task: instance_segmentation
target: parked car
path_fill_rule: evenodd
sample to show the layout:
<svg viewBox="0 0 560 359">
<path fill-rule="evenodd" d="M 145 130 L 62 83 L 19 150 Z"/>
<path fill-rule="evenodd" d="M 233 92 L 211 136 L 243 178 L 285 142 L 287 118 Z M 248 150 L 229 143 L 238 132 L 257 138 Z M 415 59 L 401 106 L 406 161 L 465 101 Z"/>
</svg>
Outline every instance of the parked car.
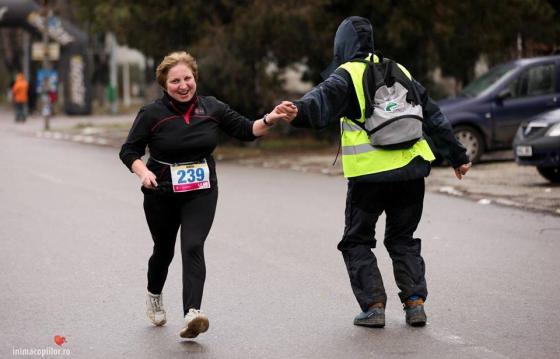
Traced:
<svg viewBox="0 0 560 359">
<path fill-rule="evenodd" d="M 452 124 L 456 137 L 466 148 L 471 161 L 477 162 L 484 152 L 511 148 L 513 139 L 520 123 L 536 115 L 555 108 L 560 108 L 560 55 L 543 57 L 520 59 L 495 66 L 482 76 L 471 82 L 456 98 L 439 101 L 439 105 Z"/>
<path fill-rule="evenodd" d="M 556 109 L 536 116 L 529 121 L 522 123 L 517 132 L 513 145 L 516 162 L 520 165 L 527 165 L 536 166 L 539 173 L 548 180 L 554 183 L 560 183 L 560 109 Z"/>
</svg>

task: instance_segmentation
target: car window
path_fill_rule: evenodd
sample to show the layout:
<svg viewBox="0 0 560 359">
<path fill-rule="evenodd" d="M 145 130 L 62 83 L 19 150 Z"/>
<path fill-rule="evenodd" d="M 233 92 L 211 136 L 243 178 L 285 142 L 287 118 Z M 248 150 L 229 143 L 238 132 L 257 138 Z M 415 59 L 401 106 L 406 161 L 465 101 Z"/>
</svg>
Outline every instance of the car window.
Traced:
<svg viewBox="0 0 560 359">
<path fill-rule="evenodd" d="M 554 64 L 549 64 L 530 68 L 528 73 L 527 96 L 535 96 L 549 94 L 554 93 L 555 86 L 554 75 Z"/>
<path fill-rule="evenodd" d="M 537 96 L 542 95 L 550 94 L 555 92 L 555 68 L 554 64 L 546 64 L 532 67 L 520 74 L 517 78 L 510 82 L 508 87 L 513 98 Z"/>
<path fill-rule="evenodd" d="M 469 97 L 476 97 L 484 91 L 493 85 L 505 75 L 510 71 L 514 69 L 514 65 L 510 63 L 511 64 L 505 64 L 499 65 L 491 69 L 485 74 L 478 78 L 474 80 L 466 86 L 460 94 L 460 96 Z"/>
<path fill-rule="evenodd" d="M 512 96 L 510 97 L 515 98 L 524 97 L 526 94 L 527 76 L 527 72 L 525 72 L 518 76 L 517 77 L 517 78 L 510 82 L 508 88 Z"/>
</svg>

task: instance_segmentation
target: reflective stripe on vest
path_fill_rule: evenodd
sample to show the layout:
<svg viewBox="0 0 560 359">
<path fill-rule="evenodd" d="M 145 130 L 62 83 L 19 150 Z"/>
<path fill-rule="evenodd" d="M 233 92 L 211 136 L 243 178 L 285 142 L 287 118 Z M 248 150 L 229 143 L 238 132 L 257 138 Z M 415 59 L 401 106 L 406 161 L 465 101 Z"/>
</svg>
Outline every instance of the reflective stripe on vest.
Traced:
<svg viewBox="0 0 560 359">
<path fill-rule="evenodd" d="M 341 140 L 342 152 L 342 160 L 344 176 L 348 178 L 387 171 L 400 168 L 405 166 L 416 157 L 420 156 L 427 161 L 432 161 L 435 159 L 434 155 L 425 139 L 420 139 L 411 147 L 407 149 L 403 149 L 393 150 L 378 148 L 371 145 L 370 140 L 366 132 L 358 125 L 351 120 L 345 117 L 341 119 L 341 128 L 342 136 Z M 362 80 L 366 65 L 364 62 L 348 62 L 340 66 L 345 69 L 351 76 L 360 107 L 361 117 L 358 122 L 365 123 L 365 98 Z M 407 77 L 411 78 L 410 74 L 402 65 L 398 64 Z M 374 55 L 374 62 L 379 62 L 378 57 Z"/>
</svg>

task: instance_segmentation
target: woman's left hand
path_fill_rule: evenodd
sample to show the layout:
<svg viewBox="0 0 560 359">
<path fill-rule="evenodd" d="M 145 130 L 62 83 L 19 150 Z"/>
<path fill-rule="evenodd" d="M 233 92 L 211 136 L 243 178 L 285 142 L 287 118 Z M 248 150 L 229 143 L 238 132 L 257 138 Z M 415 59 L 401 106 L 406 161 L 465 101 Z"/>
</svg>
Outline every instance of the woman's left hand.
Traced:
<svg viewBox="0 0 560 359">
<path fill-rule="evenodd" d="M 269 126 L 271 126 L 275 124 L 279 121 L 287 118 L 287 115 L 284 113 L 280 112 L 275 108 L 274 110 L 266 115 L 266 121 Z"/>
<path fill-rule="evenodd" d="M 297 107 L 289 101 L 284 101 L 275 107 L 273 111 L 264 116 L 263 119 L 258 120 L 254 122 L 253 127 L 253 134 L 258 137 L 264 135 L 268 132 L 268 129 L 281 120 L 285 120 L 290 121 L 297 115 Z"/>
</svg>

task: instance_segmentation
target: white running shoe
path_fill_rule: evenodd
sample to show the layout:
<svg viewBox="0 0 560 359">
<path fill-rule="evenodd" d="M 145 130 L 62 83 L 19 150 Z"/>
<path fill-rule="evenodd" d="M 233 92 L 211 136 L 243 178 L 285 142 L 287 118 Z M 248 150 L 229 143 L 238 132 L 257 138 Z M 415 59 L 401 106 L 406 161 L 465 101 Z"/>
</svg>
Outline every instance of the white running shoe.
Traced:
<svg viewBox="0 0 560 359">
<path fill-rule="evenodd" d="M 207 331 L 209 327 L 209 322 L 208 317 L 199 310 L 191 308 L 185 317 L 185 323 L 179 334 L 183 338 L 193 338 L 197 337 L 201 333 L 203 333 Z"/>
<path fill-rule="evenodd" d="M 157 295 L 153 294 L 148 291 L 146 298 L 146 312 L 147 316 L 153 324 L 157 326 L 163 326 L 166 322 L 166 314 L 165 310 L 163 306 L 162 298 L 162 294 Z"/>
</svg>

